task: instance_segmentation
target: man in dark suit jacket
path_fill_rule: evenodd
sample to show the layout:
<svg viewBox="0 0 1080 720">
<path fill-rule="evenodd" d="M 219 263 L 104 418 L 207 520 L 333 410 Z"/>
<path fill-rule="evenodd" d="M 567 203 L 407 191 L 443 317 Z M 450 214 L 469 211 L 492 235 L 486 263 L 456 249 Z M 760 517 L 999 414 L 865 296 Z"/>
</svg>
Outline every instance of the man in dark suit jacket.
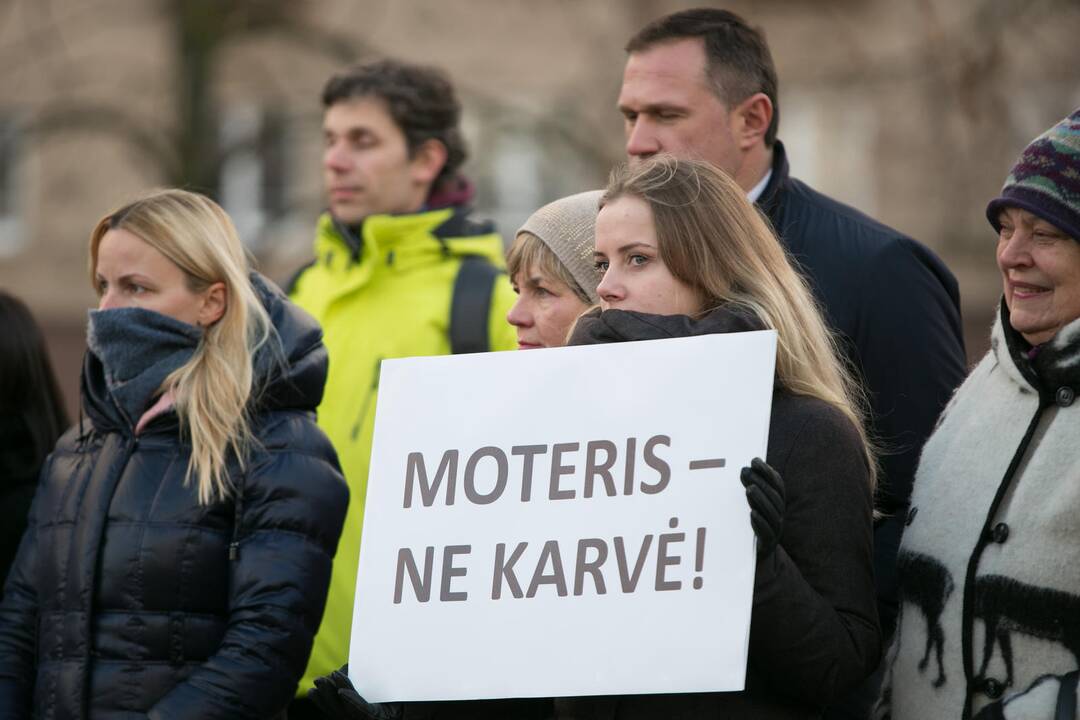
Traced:
<svg viewBox="0 0 1080 720">
<path fill-rule="evenodd" d="M 618 104 L 625 121 L 626 149 L 631 162 L 660 152 L 706 160 L 729 173 L 768 216 L 782 242 L 812 286 L 827 319 L 866 389 L 872 414 L 870 426 L 882 449 L 877 507 L 885 515 L 875 525 L 875 566 L 879 611 L 886 644 L 890 639 L 897 611 L 895 558 L 919 453 L 947 399 L 966 374 L 957 282 L 943 262 L 925 246 L 790 177 L 785 150 L 778 138 L 777 76 L 764 35 L 729 10 L 699 9 L 674 13 L 648 24 L 627 43 L 628 58 Z M 834 708 L 832 717 L 865 717 L 877 686 L 872 681 L 844 708 Z"/>
</svg>

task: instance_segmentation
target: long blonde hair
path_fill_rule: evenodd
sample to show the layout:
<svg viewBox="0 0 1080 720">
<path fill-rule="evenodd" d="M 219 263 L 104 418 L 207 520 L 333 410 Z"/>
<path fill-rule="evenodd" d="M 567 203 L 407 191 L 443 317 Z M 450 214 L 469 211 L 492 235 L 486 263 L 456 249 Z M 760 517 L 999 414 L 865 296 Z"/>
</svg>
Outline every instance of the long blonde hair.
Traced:
<svg viewBox="0 0 1080 720">
<path fill-rule="evenodd" d="M 226 466 L 230 449 L 243 467 L 253 442 L 247 412 L 254 381 L 253 356 L 273 334 L 272 324 L 249 279 L 249 260 L 232 221 L 221 207 L 203 195 L 177 189 L 166 189 L 153 192 L 104 216 L 90 235 L 90 277 L 94 284 L 100 241 L 109 230 L 124 229 L 156 249 L 184 272 L 189 291 L 201 292 L 219 281 L 226 287 L 226 307 L 221 317 L 206 329 L 191 360 L 165 378 L 160 391 L 173 391 L 182 429 L 188 433 L 192 450 L 184 482 L 196 481 L 199 502 L 204 505 L 226 497 L 232 489 Z"/>
<path fill-rule="evenodd" d="M 867 404 L 864 392 L 845 362 L 835 339 L 828 330 L 808 285 L 792 264 L 764 216 L 750 203 L 742 189 L 728 176 L 705 162 L 678 159 L 664 153 L 634 165 L 623 165 L 613 170 L 600 207 L 622 196 L 637 197 L 650 205 L 661 259 L 676 278 L 702 294 L 704 301 L 702 316 L 723 303 L 733 303 L 750 310 L 766 327 L 776 330 L 778 337 L 776 372 L 779 383 L 790 392 L 823 400 L 840 410 L 855 426 L 862 442 L 872 489 L 876 481 L 875 449 L 864 423 Z"/>
</svg>

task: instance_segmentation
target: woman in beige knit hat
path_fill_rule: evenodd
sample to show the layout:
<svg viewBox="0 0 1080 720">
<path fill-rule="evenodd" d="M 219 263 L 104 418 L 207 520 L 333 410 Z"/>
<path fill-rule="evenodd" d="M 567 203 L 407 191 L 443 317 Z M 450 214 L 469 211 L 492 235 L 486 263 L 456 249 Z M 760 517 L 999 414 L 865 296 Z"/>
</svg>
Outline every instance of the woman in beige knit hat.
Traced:
<svg viewBox="0 0 1080 720">
<path fill-rule="evenodd" d="M 564 346 L 570 330 L 577 318 L 590 307 L 598 302 L 596 287 L 599 279 L 594 262 L 594 230 L 601 190 L 585 192 L 559 199 L 537 210 L 520 229 L 508 253 L 507 264 L 513 286 L 519 298 L 507 315 L 508 322 L 516 327 L 520 350 Z"/>
</svg>

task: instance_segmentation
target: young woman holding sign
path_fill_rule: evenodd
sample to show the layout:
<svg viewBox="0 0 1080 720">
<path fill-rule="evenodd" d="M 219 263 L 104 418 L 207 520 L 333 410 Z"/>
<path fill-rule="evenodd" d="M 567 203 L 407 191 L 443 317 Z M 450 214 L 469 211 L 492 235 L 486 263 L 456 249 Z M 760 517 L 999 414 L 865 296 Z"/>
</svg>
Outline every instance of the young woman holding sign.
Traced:
<svg viewBox="0 0 1080 720">
<path fill-rule="evenodd" d="M 597 290 L 602 306 L 580 318 L 570 340 L 575 345 L 771 329 L 778 333 L 777 369 L 767 456 L 741 471 L 759 544 L 745 692 L 622 696 L 556 699 L 550 711 L 558 719 L 733 718 L 815 718 L 823 707 L 868 676 L 880 660 L 880 639 L 873 586 L 871 537 L 874 458 L 861 421 L 858 387 L 845 370 L 805 283 L 793 269 L 774 235 L 735 183 L 706 164 L 660 157 L 616 170 L 602 199 L 596 226 L 596 266 L 604 275 Z M 514 701 L 369 705 L 362 700 L 340 672 L 316 682 L 332 718 L 469 717 L 491 708 L 497 717 L 537 717 L 548 711 L 541 702 Z M 512 710 L 499 702 L 523 703 Z"/>
<path fill-rule="evenodd" d="M 809 718 L 869 675 L 878 663 L 881 648 L 873 585 L 871 536 L 874 458 L 861 421 L 861 399 L 855 383 L 844 367 L 806 284 L 790 264 L 772 231 L 733 181 L 707 164 L 661 156 L 614 171 L 603 198 L 596 226 L 596 264 L 603 277 L 598 288 L 602 307 L 580 318 L 569 344 L 590 344 L 772 329 L 779 335 L 767 459 L 742 470 L 758 552 L 745 692 L 633 696 L 556 700 L 557 715 L 578 718 Z"/>
</svg>

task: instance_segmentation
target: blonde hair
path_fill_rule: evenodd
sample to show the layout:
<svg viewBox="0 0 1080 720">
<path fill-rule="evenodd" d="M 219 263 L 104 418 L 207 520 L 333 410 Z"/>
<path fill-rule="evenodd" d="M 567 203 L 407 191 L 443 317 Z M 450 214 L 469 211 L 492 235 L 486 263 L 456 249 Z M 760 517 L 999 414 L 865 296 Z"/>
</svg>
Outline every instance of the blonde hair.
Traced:
<svg viewBox="0 0 1080 720">
<path fill-rule="evenodd" d="M 846 364 L 835 339 L 827 328 L 808 285 L 793 266 L 764 216 L 750 203 L 742 189 L 725 174 L 702 161 L 679 160 L 665 153 L 631 166 L 625 164 L 613 170 L 600 207 L 626 195 L 646 201 L 653 215 L 660 257 L 674 277 L 700 293 L 704 300 L 702 315 L 725 303 L 734 303 L 752 312 L 766 327 L 776 330 L 778 338 L 776 372 L 779 383 L 792 393 L 821 399 L 838 409 L 852 422 L 861 439 L 872 489 L 876 481 L 875 450 L 863 421 L 867 405 L 863 390 Z"/>
<path fill-rule="evenodd" d="M 176 412 L 190 439 L 192 451 L 184 482 L 196 481 L 199 503 L 204 504 L 227 497 L 232 487 L 225 467 L 230 449 L 243 467 L 253 442 L 246 410 L 253 391 L 255 351 L 273 335 L 272 324 L 249 279 L 249 260 L 232 221 L 221 207 L 203 195 L 177 189 L 166 189 L 153 192 L 104 216 L 90 235 L 90 277 L 94 284 L 100 241 L 109 230 L 124 229 L 156 249 L 184 272 L 189 290 L 200 293 L 219 281 L 226 287 L 226 307 L 221 317 L 206 329 L 191 360 L 165 378 L 160 390 L 174 392 Z"/>
<path fill-rule="evenodd" d="M 591 305 L 592 301 L 587 293 L 573 276 L 568 269 L 558 258 L 553 250 L 536 235 L 528 231 L 523 230 L 518 232 L 517 237 L 507 253 L 507 267 L 511 280 L 520 272 L 528 273 L 536 271 L 550 279 L 564 283 L 584 304 Z"/>
</svg>

